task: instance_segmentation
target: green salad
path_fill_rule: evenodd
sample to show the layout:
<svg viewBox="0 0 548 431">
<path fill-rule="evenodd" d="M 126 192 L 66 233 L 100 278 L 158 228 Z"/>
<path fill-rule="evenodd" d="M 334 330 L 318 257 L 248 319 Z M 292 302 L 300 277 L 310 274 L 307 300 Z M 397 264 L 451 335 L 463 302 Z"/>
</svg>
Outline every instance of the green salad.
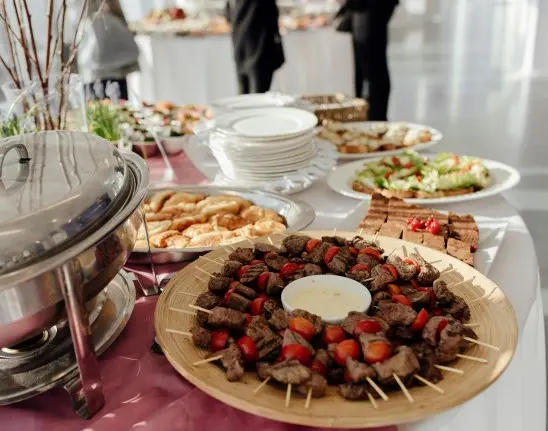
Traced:
<svg viewBox="0 0 548 431">
<path fill-rule="evenodd" d="M 398 157 L 388 157 L 364 164 L 364 168 L 356 172 L 355 183 L 366 189 L 404 191 L 413 191 L 430 193 L 472 188 L 478 190 L 488 186 L 490 178 L 488 170 L 479 158 L 467 156 L 461 156 L 451 153 L 440 153 L 429 158 L 424 157 L 413 151 L 406 151 Z"/>
</svg>

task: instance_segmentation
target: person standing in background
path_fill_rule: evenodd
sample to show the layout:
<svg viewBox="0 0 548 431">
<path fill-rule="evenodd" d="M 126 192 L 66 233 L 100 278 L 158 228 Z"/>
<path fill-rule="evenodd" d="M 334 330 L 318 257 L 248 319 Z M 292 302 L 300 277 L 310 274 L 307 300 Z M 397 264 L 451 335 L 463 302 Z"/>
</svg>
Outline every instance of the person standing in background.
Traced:
<svg viewBox="0 0 548 431">
<path fill-rule="evenodd" d="M 285 59 L 278 25 L 279 13 L 275 0 L 227 0 L 227 17 L 232 25 L 232 37 L 240 94 L 257 93 L 263 93 L 269 91 L 274 73 L 278 69 L 283 65 Z"/>
<path fill-rule="evenodd" d="M 82 39 L 79 46 L 77 62 L 78 66 L 78 72 L 86 85 L 86 93 L 92 98 L 98 98 L 103 97 L 104 90 L 109 82 L 117 82 L 119 89 L 120 99 L 128 100 L 127 75 L 139 70 L 139 50 L 129 29 L 119 0 L 107 0 L 101 11 L 92 23 L 93 18 L 99 9 L 102 2 L 101 0 L 91 0 L 83 26 Z M 97 87 L 102 87 L 103 91 L 99 91 Z M 98 82 L 103 85 L 93 85 Z"/>
<path fill-rule="evenodd" d="M 353 43 L 355 68 L 355 85 L 356 97 L 363 97 L 364 85 L 367 81 L 367 98 L 369 106 L 368 119 L 372 121 L 386 121 L 391 87 L 387 56 L 388 36 L 388 25 L 395 9 L 398 4 L 398 0 L 345 0 L 338 15 L 348 14 Z"/>
</svg>

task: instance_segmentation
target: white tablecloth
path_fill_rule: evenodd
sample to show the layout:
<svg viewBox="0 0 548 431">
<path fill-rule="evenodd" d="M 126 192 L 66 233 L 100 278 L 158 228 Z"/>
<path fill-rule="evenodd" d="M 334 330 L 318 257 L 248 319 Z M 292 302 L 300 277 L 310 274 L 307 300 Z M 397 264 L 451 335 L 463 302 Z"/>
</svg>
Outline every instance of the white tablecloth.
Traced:
<svg viewBox="0 0 548 431">
<path fill-rule="evenodd" d="M 497 217 L 509 222 L 507 233 L 489 272 L 489 276 L 506 294 L 514 307 L 519 327 L 520 336 L 516 353 L 510 365 L 498 381 L 482 393 L 458 408 L 421 422 L 400 427 L 402 431 L 460 431 L 464 430 L 499 431 L 546 431 L 546 382 L 544 325 L 537 260 L 532 239 L 522 219 L 514 208 L 501 195 L 487 199 L 443 206 L 443 210 L 448 210 L 488 217 Z M 325 181 L 321 181 L 310 188 L 292 196 L 312 205 L 316 211 L 316 218 L 309 229 L 325 229 L 354 230 L 367 208 L 367 203 L 342 196 L 330 190 Z M 213 179 L 217 171 L 216 163 L 204 148 L 198 147 L 187 153 L 193 162 L 208 178 Z"/>
<path fill-rule="evenodd" d="M 146 100 L 168 100 L 178 104 L 191 103 L 206 104 L 218 98 L 237 95 L 238 89 L 230 35 L 205 37 L 177 37 L 138 35 L 136 40 L 141 52 L 140 63 L 142 71 L 129 77 L 129 85 L 133 93 L 130 97 Z M 289 94 L 320 94 L 339 92 L 352 95 L 354 87 L 352 49 L 349 35 L 336 32 L 329 27 L 304 31 L 295 31 L 284 34 L 283 39 L 286 61 L 283 67 L 275 74 L 273 85 L 271 89 Z"/>
</svg>

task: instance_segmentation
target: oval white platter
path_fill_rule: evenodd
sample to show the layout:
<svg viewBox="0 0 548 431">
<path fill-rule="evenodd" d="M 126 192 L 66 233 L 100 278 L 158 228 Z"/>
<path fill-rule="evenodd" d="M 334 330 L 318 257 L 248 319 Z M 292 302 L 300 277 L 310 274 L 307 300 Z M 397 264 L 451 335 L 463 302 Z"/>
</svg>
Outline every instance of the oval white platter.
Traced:
<svg viewBox="0 0 548 431">
<path fill-rule="evenodd" d="M 500 162 L 484 159 L 483 163 L 489 169 L 491 176 L 491 181 L 490 185 L 479 191 L 463 195 L 442 197 L 440 198 L 414 198 L 404 199 L 406 202 L 418 204 L 439 204 L 461 202 L 482 199 L 497 195 L 514 187 L 520 182 L 521 177 L 518 171 L 514 168 Z M 356 161 L 339 167 L 332 171 L 327 180 L 329 187 L 334 191 L 348 197 L 361 200 L 370 200 L 371 195 L 353 190 L 352 185 L 357 172 L 363 167 L 364 161 Z"/>
</svg>

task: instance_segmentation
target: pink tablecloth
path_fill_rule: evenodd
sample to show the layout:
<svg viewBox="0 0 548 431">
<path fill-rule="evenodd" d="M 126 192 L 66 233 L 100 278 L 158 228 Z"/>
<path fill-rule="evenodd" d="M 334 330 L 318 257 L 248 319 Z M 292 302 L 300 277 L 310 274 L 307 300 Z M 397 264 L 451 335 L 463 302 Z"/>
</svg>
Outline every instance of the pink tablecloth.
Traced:
<svg viewBox="0 0 548 431">
<path fill-rule="evenodd" d="M 294 431 L 311 429 L 268 420 L 242 412 L 215 400 L 196 388 L 179 375 L 163 356 L 152 353 L 150 347 L 154 339 L 153 318 L 157 297 L 141 298 L 137 302 L 130 321 L 120 337 L 100 359 L 101 372 L 104 381 L 106 406 L 91 419 L 87 421 L 78 418 L 72 410 L 68 396 L 60 389 L 55 389 L 34 398 L 15 405 L 0 408 L 0 430 L 5 431 L 72 431 L 76 430 L 95 431 L 121 431 L 131 429 L 143 430 L 196 431 L 208 430 L 227 431 L 243 429 L 270 431 Z M 174 166 L 180 178 L 192 178 L 186 184 L 196 183 L 202 179 L 183 154 L 175 158 Z M 157 269 L 160 276 L 177 269 L 175 265 Z M 140 281 L 146 282 L 146 267 L 138 267 Z M 397 427 L 388 427 L 376 430 L 395 431 Z"/>
</svg>

